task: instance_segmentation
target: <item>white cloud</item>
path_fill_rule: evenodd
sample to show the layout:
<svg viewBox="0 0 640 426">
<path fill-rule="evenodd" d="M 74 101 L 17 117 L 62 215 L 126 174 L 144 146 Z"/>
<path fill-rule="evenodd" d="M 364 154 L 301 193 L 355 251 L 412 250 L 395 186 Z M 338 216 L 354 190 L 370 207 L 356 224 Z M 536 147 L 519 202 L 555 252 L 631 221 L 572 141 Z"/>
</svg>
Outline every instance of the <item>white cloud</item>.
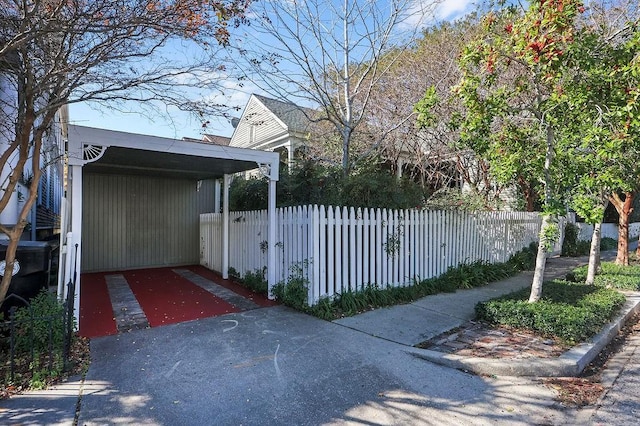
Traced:
<svg viewBox="0 0 640 426">
<path fill-rule="evenodd" d="M 251 94 L 259 91 L 258 87 L 248 81 L 240 82 L 234 79 L 229 78 L 220 82 L 220 86 L 221 92 L 212 93 L 202 99 L 207 102 L 222 104 L 233 107 L 243 108 L 247 102 Z"/>
<path fill-rule="evenodd" d="M 470 12 L 474 4 L 473 0 L 443 0 L 440 4 L 436 6 L 435 15 L 437 20 L 454 20 L 461 17 Z"/>
<path fill-rule="evenodd" d="M 413 0 L 411 6 L 408 11 L 407 16 L 402 23 L 402 28 L 418 28 L 438 22 L 454 20 L 459 18 L 470 12 L 473 8 L 475 0 Z"/>
</svg>

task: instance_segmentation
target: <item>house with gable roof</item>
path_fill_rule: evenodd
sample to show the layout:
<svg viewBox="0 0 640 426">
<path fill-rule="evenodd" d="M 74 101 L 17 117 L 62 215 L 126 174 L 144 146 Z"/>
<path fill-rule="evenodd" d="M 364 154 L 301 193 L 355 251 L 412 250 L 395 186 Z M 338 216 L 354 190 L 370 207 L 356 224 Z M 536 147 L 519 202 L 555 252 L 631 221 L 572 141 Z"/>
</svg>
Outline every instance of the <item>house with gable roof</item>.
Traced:
<svg viewBox="0 0 640 426">
<path fill-rule="evenodd" d="M 240 118 L 234 121 L 235 129 L 228 146 L 257 149 L 281 153 L 281 158 L 291 164 L 295 158 L 296 150 L 302 148 L 308 144 L 311 138 L 312 116 L 315 112 L 308 108 L 301 107 L 293 103 L 277 100 L 260 95 L 252 94 Z"/>
</svg>

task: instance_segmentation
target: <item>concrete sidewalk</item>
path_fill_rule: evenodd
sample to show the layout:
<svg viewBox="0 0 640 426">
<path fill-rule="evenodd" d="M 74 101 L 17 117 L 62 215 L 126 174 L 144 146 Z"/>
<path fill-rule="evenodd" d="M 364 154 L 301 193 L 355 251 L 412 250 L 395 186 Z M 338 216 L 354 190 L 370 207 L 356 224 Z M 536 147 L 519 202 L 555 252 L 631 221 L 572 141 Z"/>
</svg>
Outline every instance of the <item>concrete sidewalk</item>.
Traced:
<svg viewBox="0 0 640 426">
<path fill-rule="evenodd" d="M 525 273 L 482 288 L 429 296 L 410 304 L 380 309 L 330 323 L 278 306 L 94 339 L 91 344 L 92 364 L 85 380 L 70 381 L 48 391 L 28 392 L 0 402 L 0 424 L 150 424 L 351 424 L 355 423 L 380 424 L 572 424 L 562 411 L 553 409 L 553 392 L 532 382 L 517 378 L 476 376 L 424 361 L 430 351 L 415 349 L 413 345 L 459 326 L 472 317 L 476 302 L 530 286 L 532 273 Z M 585 262 L 585 258 L 553 258 L 548 261 L 546 279 L 561 277 L 576 266 Z"/>
<path fill-rule="evenodd" d="M 482 287 L 428 296 L 409 304 L 373 310 L 356 316 L 335 320 L 334 323 L 380 338 L 411 347 L 409 352 L 420 358 L 439 364 L 483 375 L 552 377 L 577 376 L 617 334 L 628 318 L 640 310 L 640 292 L 627 292 L 627 301 L 616 318 L 588 342 L 578 345 L 558 357 L 550 358 L 502 359 L 462 356 L 424 349 L 413 349 L 413 346 L 460 327 L 475 317 L 474 307 L 477 303 L 507 294 L 531 286 L 533 272 L 525 272 L 514 276 Z M 564 278 L 568 272 L 588 262 L 588 257 L 569 258 L 555 257 L 547 260 L 544 279 Z M 615 253 L 607 252 L 602 255 L 603 260 L 611 260 Z"/>
<path fill-rule="evenodd" d="M 412 303 L 373 310 L 359 315 L 335 320 L 334 323 L 394 342 L 409 346 L 413 346 L 461 326 L 467 321 L 473 319 L 475 315 L 475 305 L 479 302 L 484 301 L 510 293 L 531 286 L 533 272 L 524 272 L 515 276 L 481 287 L 471 289 L 459 290 L 454 293 L 443 293 L 424 297 Z M 547 266 L 545 270 L 545 280 L 565 277 L 567 273 L 588 261 L 586 257 L 572 258 L 566 258 L 555 257 L 547 260 Z"/>
</svg>

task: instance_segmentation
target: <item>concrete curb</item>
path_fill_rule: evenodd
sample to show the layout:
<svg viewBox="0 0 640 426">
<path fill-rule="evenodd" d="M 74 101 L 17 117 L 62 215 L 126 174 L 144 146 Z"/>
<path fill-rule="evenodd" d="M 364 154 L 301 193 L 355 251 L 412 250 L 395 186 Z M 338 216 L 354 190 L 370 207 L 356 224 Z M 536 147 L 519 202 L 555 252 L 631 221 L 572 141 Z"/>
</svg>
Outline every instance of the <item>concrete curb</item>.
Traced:
<svg viewBox="0 0 640 426">
<path fill-rule="evenodd" d="M 640 292 L 628 292 L 624 295 L 628 298 L 616 318 L 611 322 L 589 342 L 577 345 L 557 358 L 495 359 L 491 358 L 469 357 L 423 349 L 412 348 L 407 352 L 417 357 L 438 364 L 457 369 L 474 373 L 478 375 L 558 377 L 578 376 L 584 369 L 612 340 L 631 316 L 640 311 Z"/>
</svg>

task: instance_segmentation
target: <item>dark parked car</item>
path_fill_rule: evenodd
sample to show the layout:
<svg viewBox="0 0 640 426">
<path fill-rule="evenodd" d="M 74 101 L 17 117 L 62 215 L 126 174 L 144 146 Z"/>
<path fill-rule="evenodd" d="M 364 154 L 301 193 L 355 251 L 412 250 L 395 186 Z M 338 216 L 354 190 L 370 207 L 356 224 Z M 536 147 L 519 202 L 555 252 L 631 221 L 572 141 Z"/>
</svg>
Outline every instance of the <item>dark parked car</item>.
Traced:
<svg viewBox="0 0 640 426">
<path fill-rule="evenodd" d="M 51 267 L 51 262 L 52 244 L 49 242 L 37 241 L 20 241 L 16 253 L 16 261 L 14 264 L 13 276 L 5 300 L 0 306 L 0 312 L 4 313 L 5 320 L 9 315 L 9 311 L 12 306 L 23 306 L 24 304 L 21 299 L 28 301 L 35 296 L 43 289 L 48 289 Z M 8 245 L 8 241 L 0 241 L 0 276 L 3 276 L 5 272 L 5 258 Z M 15 295 L 20 297 L 9 297 Z"/>
</svg>

